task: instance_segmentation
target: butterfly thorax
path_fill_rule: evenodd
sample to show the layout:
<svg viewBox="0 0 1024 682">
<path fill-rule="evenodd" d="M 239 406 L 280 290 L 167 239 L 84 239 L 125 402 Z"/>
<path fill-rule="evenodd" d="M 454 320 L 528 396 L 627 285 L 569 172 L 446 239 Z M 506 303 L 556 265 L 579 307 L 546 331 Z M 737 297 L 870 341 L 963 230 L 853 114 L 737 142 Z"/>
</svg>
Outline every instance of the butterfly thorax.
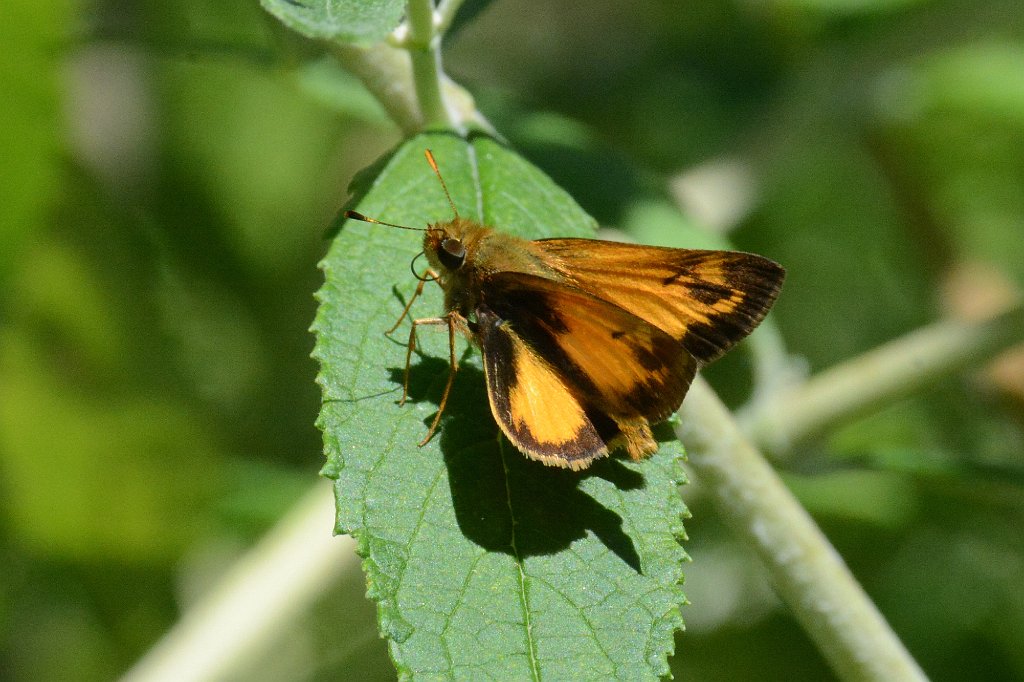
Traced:
<svg viewBox="0 0 1024 682">
<path fill-rule="evenodd" d="M 488 279 L 499 272 L 518 272 L 559 279 L 559 275 L 536 255 L 530 247 L 530 242 L 485 226 L 475 221 L 459 217 L 452 220 L 429 225 L 423 241 L 424 252 L 431 266 L 440 278 L 439 282 L 445 293 L 445 311 L 457 311 L 468 319 L 483 299 Z"/>
</svg>

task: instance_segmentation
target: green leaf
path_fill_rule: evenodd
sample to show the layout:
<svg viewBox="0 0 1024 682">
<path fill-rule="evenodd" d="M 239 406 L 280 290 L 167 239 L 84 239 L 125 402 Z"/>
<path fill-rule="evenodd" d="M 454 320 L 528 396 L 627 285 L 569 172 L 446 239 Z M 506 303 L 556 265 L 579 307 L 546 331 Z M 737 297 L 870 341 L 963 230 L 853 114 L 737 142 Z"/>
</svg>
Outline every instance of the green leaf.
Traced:
<svg viewBox="0 0 1024 682">
<path fill-rule="evenodd" d="M 460 369 L 439 432 L 426 447 L 417 447 L 434 415 L 448 372 L 447 334 L 426 329 L 419 332 L 420 352 L 412 358 L 409 402 L 398 407 L 404 373 L 406 322 L 391 340 L 382 333 L 396 321 L 415 284 L 408 265 L 422 247 L 418 233 L 348 220 L 321 265 L 326 275 L 315 325 L 324 401 L 319 421 L 328 458 L 324 473 L 336 481 L 337 531 L 354 535 L 367 572 L 370 596 L 379 603 L 380 627 L 401 675 L 437 679 L 651 679 L 667 674 L 674 633 L 681 626 L 683 506 L 677 493 L 681 449 L 666 424 L 655 431 L 664 442 L 660 453 L 640 464 L 610 457 L 579 473 L 548 467 L 523 457 L 501 435 L 489 411 L 479 357 L 462 345 Z M 432 148 L 460 214 L 528 237 L 592 235 L 594 225 L 571 198 L 534 167 L 490 138 L 434 133 L 410 139 L 375 167 L 373 179 L 364 174 L 358 209 L 368 216 L 415 227 L 450 217 L 451 210 L 422 153 Z M 443 310 L 439 287 L 429 285 L 411 313 L 417 317 L 434 316 Z"/>
<path fill-rule="evenodd" d="M 288 27 L 310 38 L 336 40 L 346 42 L 376 42 L 385 38 L 400 22 L 404 12 L 405 2 L 401 0 L 261 0 L 262 6 Z"/>
</svg>

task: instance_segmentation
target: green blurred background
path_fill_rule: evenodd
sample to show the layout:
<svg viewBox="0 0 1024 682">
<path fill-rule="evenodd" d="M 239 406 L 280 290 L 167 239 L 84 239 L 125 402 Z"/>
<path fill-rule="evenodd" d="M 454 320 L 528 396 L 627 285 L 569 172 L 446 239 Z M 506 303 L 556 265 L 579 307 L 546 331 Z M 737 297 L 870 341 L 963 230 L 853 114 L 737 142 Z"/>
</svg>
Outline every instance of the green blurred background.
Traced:
<svg viewBox="0 0 1024 682">
<path fill-rule="evenodd" d="M 374 101 L 314 46 L 285 31 L 252 0 L 100 2 L 6 0 L 0 14 L 0 92 L 0 564 L 0 678 L 7 680 L 106 680 L 122 674 L 314 481 L 322 461 L 310 333 L 325 233 L 354 174 L 401 139 Z M 1024 18 L 1019 0 L 811 0 L 557 3 L 504 1 L 466 5 L 475 19 L 461 24 L 446 45 L 446 66 L 511 143 L 566 187 L 598 220 L 653 242 L 674 243 L 698 225 L 732 229 L 733 243 L 784 262 L 790 275 L 775 317 L 790 352 L 820 370 L 945 315 L 979 316 L 1018 292 L 1024 275 Z M 802 448 L 784 466 L 785 476 L 933 679 L 1024 680 L 1024 363 L 1019 352 L 927 390 Z M 687 634 L 679 636 L 674 667 L 680 679 L 827 679 L 832 673 L 774 596 L 748 551 L 732 542 L 695 485 L 685 492 L 690 505 Z M 276 666 L 254 666 L 245 679 L 392 679 L 359 574 L 351 574 L 275 647 Z M 742 400 L 749 360 L 739 353 L 709 375 L 734 404 Z M 702 212 L 694 194 L 719 196 L 718 211 Z"/>
</svg>

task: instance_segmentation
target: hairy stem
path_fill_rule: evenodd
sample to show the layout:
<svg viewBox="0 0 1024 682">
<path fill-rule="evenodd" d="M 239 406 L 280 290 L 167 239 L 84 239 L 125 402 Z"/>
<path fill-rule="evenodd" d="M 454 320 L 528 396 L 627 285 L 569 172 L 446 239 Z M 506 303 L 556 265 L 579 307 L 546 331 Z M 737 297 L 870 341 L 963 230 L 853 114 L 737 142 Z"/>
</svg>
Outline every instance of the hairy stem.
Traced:
<svg viewBox="0 0 1024 682">
<path fill-rule="evenodd" d="M 778 395 L 757 401 L 755 409 L 741 416 L 741 422 L 752 439 L 773 453 L 785 453 L 796 443 L 827 431 L 848 420 L 913 393 L 928 383 L 986 358 L 1001 349 L 1024 338 L 1024 306 L 1019 305 L 984 322 L 974 323 L 943 321 L 921 329 L 818 374 L 800 386 L 783 390 Z"/>
<path fill-rule="evenodd" d="M 680 414 L 682 421 L 677 430 L 688 451 L 688 460 L 695 474 L 707 483 L 720 514 L 759 555 L 769 571 L 774 586 L 842 680 L 891 682 L 927 679 L 826 538 L 766 461 L 740 430 L 735 420 L 705 381 L 698 379 L 692 386 Z"/>
<path fill-rule="evenodd" d="M 407 51 L 382 43 L 369 47 L 338 43 L 333 45 L 333 53 L 347 70 L 361 80 L 365 87 L 381 104 L 390 117 L 406 134 L 411 135 L 422 128 L 422 119 L 413 82 L 410 56 Z"/>
</svg>

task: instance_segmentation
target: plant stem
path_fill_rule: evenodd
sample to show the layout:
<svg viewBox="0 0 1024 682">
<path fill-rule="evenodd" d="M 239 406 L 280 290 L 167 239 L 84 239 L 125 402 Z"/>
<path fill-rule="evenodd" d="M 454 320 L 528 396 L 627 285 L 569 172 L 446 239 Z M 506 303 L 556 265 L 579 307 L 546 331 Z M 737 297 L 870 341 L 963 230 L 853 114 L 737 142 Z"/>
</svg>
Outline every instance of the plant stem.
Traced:
<svg viewBox="0 0 1024 682">
<path fill-rule="evenodd" d="M 364 47 L 347 44 L 333 44 L 333 53 L 347 70 L 361 80 L 370 93 L 379 101 L 393 121 L 409 136 L 422 128 L 422 120 L 413 83 L 410 57 L 407 51 L 381 43 L 370 47 Z"/>
<path fill-rule="evenodd" d="M 732 416 L 705 381 L 696 379 L 683 405 L 678 434 L 687 447 L 689 463 L 695 474 L 707 483 L 720 514 L 761 557 L 779 594 L 843 680 L 891 682 L 927 679 L 817 526 L 770 466 L 740 430 Z"/>
<path fill-rule="evenodd" d="M 333 44 L 333 53 L 345 69 L 360 79 L 369 92 L 379 101 L 391 118 L 408 137 L 420 131 L 424 126 L 413 77 L 412 62 L 407 50 L 380 43 L 369 48 L 345 44 Z M 471 122 L 482 130 L 493 133 L 492 125 L 477 111 L 473 98 L 464 88 L 445 76 L 442 83 L 444 99 L 460 121 Z"/>
<path fill-rule="evenodd" d="M 742 409 L 752 411 L 758 409 L 763 403 L 771 401 L 778 392 L 804 380 L 806 374 L 803 360 L 788 354 L 782 334 L 773 317 L 769 316 L 746 341 L 748 351 L 751 357 L 753 382 L 750 400 Z"/>
<path fill-rule="evenodd" d="M 999 350 L 1024 338 L 1024 307 L 1019 304 L 1010 310 L 983 322 L 972 323 L 945 321 L 923 328 L 816 375 L 802 385 L 781 391 L 779 395 L 758 400 L 755 409 L 739 418 L 752 439 L 773 453 L 785 453 L 796 443 L 822 433 L 856 416 L 911 394 L 930 382 L 988 357 Z"/>
<path fill-rule="evenodd" d="M 409 0 L 407 4 L 407 20 L 409 28 L 409 39 L 407 45 L 412 62 L 412 71 L 414 84 L 424 128 L 443 127 L 461 130 L 461 124 L 447 107 L 442 88 L 444 78 L 441 57 L 439 36 L 435 33 L 434 20 L 434 8 L 432 0 Z"/>
<path fill-rule="evenodd" d="M 221 680 L 236 674 L 287 632 L 293 620 L 304 614 L 310 605 L 348 569 L 358 570 L 358 558 L 354 552 L 354 542 L 349 536 L 333 537 L 334 500 L 330 484 L 321 480 L 258 544 L 232 566 L 230 570 L 199 603 L 191 607 L 177 624 L 122 678 L 122 682 L 175 682 L 186 679 L 195 682 Z"/>
</svg>

